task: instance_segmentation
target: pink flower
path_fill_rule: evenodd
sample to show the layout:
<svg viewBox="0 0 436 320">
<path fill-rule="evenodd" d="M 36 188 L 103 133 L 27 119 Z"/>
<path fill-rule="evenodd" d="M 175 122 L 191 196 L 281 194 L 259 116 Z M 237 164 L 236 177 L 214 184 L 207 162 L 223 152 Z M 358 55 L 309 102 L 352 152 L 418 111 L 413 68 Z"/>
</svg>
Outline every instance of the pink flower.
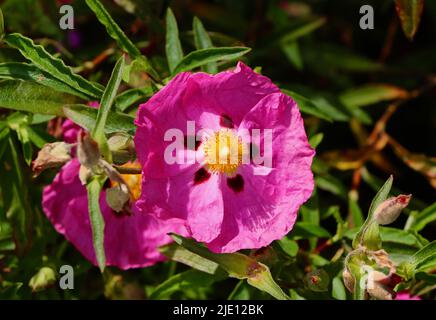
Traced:
<svg viewBox="0 0 436 320">
<path fill-rule="evenodd" d="M 235 70 L 222 72 L 216 75 L 201 73 L 180 73 L 159 92 L 140 107 L 136 121 L 137 129 L 135 140 L 138 158 L 143 168 L 142 194 L 137 203 L 138 209 L 148 212 L 150 208 L 162 218 L 180 218 L 184 220 L 191 237 L 206 244 L 214 252 L 234 252 L 238 250 L 265 246 L 287 234 L 296 222 L 298 208 L 311 196 L 314 186 L 311 164 L 315 152 L 309 145 L 300 113 L 295 101 L 285 95 L 266 77 L 255 73 L 243 63 L 239 63 Z M 186 160 L 182 163 L 169 164 L 165 154 L 174 141 L 165 141 L 164 136 L 173 129 L 179 129 L 187 142 L 183 151 L 176 150 L 176 157 Z M 228 153 L 230 147 L 225 141 L 236 141 L 237 163 L 221 161 L 222 154 Z M 187 130 L 187 121 L 195 121 L 195 135 L 200 135 L 198 143 L 189 143 L 192 133 Z M 261 136 L 268 130 L 272 130 L 272 149 L 262 148 L 268 141 L 267 136 Z M 271 158 L 271 164 L 256 164 L 261 155 Z M 261 129 L 259 140 L 248 134 L 253 129 Z M 210 129 L 209 133 L 200 134 L 199 129 Z M 213 161 L 217 155 L 220 159 L 217 163 Z M 249 162 L 240 161 L 248 158 Z"/>
<path fill-rule="evenodd" d="M 411 296 L 409 292 L 405 291 L 403 291 L 398 293 L 397 294 L 395 300 L 420 300 L 422 299 L 418 296 Z"/>
<path fill-rule="evenodd" d="M 166 258 L 156 249 L 160 246 L 170 243 L 171 239 L 166 233 L 173 231 L 185 233 L 182 223 L 176 219 L 161 221 L 151 214 L 139 212 L 133 205 L 131 214 L 114 212 L 106 203 L 105 192 L 101 193 L 100 205 L 105 222 L 105 249 L 107 265 L 116 266 L 122 269 L 136 268 L 150 266 Z M 63 234 L 83 255 L 83 256 L 97 266 L 92 239 L 91 225 L 89 221 L 88 204 L 86 188 L 81 183 L 78 176 L 80 165 L 77 159 L 73 159 L 62 168 L 55 178 L 52 184 L 44 188 L 42 205 L 46 215 L 59 233 Z M 140 175 L 132 175 L 130 183 L 134 189 L 135 179 L 138 179 L 138 187 L 140 182 Z"/>
<path fill-rule="evenodd" d="M 157 248 L 171 242 L 171 238 L 166 233 L 175 232 L 185 235 L 186 231 L 182 221 L 177 219 L 163 221 L 148 212 L 139 212 L 133 202 L 139 197 L 141 185 L 141 175 L 131 175 L 122 175 L 132 191 L 133 197 L 130 204 L 130 213 L 123 212 L 117 213 L 110 208 L 106 202 L 106 196 L 104 190 L 101 195 L 100 205 L 105 224 L 105 242 L 106 264 L 124 269 L 144 267 L 152 265 L 166 259 Z M 44 187 L 42 205 L 45 213 L 57 231 L 65 236 L 83 255 L 88 260 L 97 265 L 92 239 L 92 233 L 89 218 L 87 194 L 86 187 L 82 185 L 79 176 L 80 164 L 77 159 L 73 159 L 61 168 L 51 185 Z M 73 143 L 77 141 L 77 137 L 80 127 L 71 121 L 66 119 L 63 126 L 66 142 Z M 98 103 L 90 103 L 89 106 L 98 107 Z"/>
</svg>

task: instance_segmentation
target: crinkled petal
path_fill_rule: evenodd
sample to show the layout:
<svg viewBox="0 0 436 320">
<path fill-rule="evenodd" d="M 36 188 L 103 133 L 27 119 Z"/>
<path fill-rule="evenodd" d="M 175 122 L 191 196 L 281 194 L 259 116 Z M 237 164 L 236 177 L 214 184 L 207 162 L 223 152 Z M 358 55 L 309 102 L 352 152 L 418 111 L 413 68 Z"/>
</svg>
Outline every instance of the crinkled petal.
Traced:
<svg viewBox="0 0 436 320">
<path fill-rule="evenodd" d="M 116 266 L 122 269 L 136 268 L 152 265 L 165 258 L 158 252 L 157 248 L 170 242 L 171 238 L 166 233 L 175 232 L 182 234 L 186 234 L 183 222 L 176 219 L 170 219 L 166 221 L 159 220 L 156 216 L 146 213 L 140 213 L 134 206 L 132 215 L 118 215 L 106 204 L 104 191 L 101 196 L 100 204 L 105 223 L 105 249 L 107 265 Z M 78 177 L 80 165 L 76 158 L 64 166 L 55 178 L 52 184 L 44 188 L 42 205 L 45 213 L 57 231 L 65 236 L 87 259 L 96 264 L 95 255 L 92 240 L 92 233 L 89 218 L 86 189 L 81 183 Z"/>
</svg>

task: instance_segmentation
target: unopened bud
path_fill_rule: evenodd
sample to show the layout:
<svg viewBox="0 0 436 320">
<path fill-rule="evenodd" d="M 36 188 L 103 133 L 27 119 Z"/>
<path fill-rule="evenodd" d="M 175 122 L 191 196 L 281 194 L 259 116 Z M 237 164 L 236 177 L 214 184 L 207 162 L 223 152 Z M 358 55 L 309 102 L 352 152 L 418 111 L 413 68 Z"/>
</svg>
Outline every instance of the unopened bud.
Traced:
<svg viewBox="0 0 436 320">
<path fill-rule="evenodd" d="M 376 209 L 374 213 L 374 217 L 378 224 L 382 225 L 386 225 L 391 223 L 395 221 L 398 217 L 403 209 L 408 205 L 412 195 L 398 195 L 400 196 L 390 198 L 382 202 Z"/>
<path fill-rule="evenodd" d="M 127 134 L 123 133 L 117 133 L 108 139 L 108 145 L 113 155 L 114 159 L 113 159 L 116 164 L 124 164 L 133 159 L 135 152 L 133 140 L 131 136 Z"/>
<path fill-rule="evenodd" d="M 68 144 L 64 142 L 57 142 L 53 143 L 45 144 L 38 154 L 37 158 L 33 161 L 32 168 L 35 177 L 39 175 L 40 173 L 46 169 L 59 167 L 63 165 L 67 162 L 71 160 L 71 151 L 72 145 Z"/>
<path fill-rule="evenodd" d="M 81 164 L 86 167 L 91 169 L 98 165 L 101 156 L 97 142 L 93 140 L 89 134 L 81 130 L 78 135 L 78 141 L 77 156 Z"/>
<path fill-rule="evenodd" d="M 124 209 L 130 198 L 130 195 L 129 190 L 126 185 L 122 184 L 117 184 L 117 185 L 106 190 L 106 199 L 107 203 L 113 210 L 117 212 L 121 212 Z"/>
<path fill-rule="evenodd" d="M 43 267 L 30 279 L 29 284 L 33 292 L 37 292 L 45 289 L 49 287 L 55 283 L 56 279 L 56 274 L 54 270 L 52 268 L 48 267 Z"/>
</svg>

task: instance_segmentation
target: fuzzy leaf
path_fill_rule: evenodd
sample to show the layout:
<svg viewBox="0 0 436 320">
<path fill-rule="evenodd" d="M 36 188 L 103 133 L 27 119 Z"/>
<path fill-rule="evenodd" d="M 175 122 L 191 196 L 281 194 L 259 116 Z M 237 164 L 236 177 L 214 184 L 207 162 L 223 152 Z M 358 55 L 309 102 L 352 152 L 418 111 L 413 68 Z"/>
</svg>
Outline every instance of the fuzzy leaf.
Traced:
<svg viewBox="0 0 436 320">
<path fill-rule="evenodd" d="M 25 58 L 31 61 L 35 66 L 71 87 L 81 92 L 85 95 L 91 98 L 100 98 L 103 92 L 101 88 L 95 84 L 90 82 L 79 75 L 75 74 L 70 67 L 66 66 L 62 59 L 56 58 L 46 51 L 44 47 L 35 44 L 31 39 L 27 38 L 22 35 L 17 33 L 9 34 L 4 37 L 4 41 L 10 46 L 19 50 Z"/>
<path fill-rule="evenodd" d="M 407 38 L 412 41 L 418 29 L 423 11 L 424 5 L 424 0 L 396 0 L 396 10 L 401 22 L 402 28 Z"/>
<path fill-rule="evenodd" d="M 173 74 L 180 72 L 181 71 L 175 72 L 176 68 L 183 58 L 183 52 L 180 41 L 179 37 L 179 33 L 176 19 L 171 9 L 168 7 L 166 17 L 166 55 L 170 72 Z"/>
<path fill-rule="evenodd" d="M 62 116 L 63 114 L 63 106 L 66 104 L 71 104 L 75 103 L 76 99 L 74 96 L 55 91 L 47 87 L 32 82 L 16 80 L 5 80 L 0 82 L 0 107 L 28 112 Z"/>
<path fill-rule="evenodd" d="M 197 50 L 201 49 L 205 49 L 213 47 L 213 45 L 209 35 L 205 29 L 200 19 L 196 17 L 194 17 L 193 22 L 193 30 L 195 45 Z M 203 70 L 209 73 L 213 74 L 218 72 L 218 68 L 216 63 L 212 62 L 202 67 Z"/>
</svg>

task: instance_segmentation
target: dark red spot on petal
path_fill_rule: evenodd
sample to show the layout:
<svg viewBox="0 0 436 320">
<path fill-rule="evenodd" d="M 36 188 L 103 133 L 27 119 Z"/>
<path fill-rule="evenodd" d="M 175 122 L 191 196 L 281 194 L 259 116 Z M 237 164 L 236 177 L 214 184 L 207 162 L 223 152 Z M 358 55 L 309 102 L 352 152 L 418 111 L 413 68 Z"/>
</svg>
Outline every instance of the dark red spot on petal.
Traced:
<svg viewBox="0 0 436 320">
<path fill-rule="evenodd" d="M 234 128 L 234 124 L 232 120 L 229 116 L 225 115 L 221 115 L 220 120 L 220 125 L 221 127 L 230 128 Z"/>
<path fill-rule="evenodd" d="M 227 184 L 229 187 L 231 189 L 236 193 L 243 191 L 244 185 L 244 180 L 242 176 L 238 174 L 234 177 L 230 178 L 227 179 Z"/>
<path fill-rule="evenodd" d="M 210 178 L 211 174 L 205 169 L 203 168 L 201 168 L 195 172 L 194 179 L 194 185 L 197 185 L 202 183 L 206 181 Z"/>
<path fill-rule="evenodd" d="M 197 137 L 189 136 L 184 136 L 184 145 L 185 149 L 189 149 L 195 151 L 196 151 L 201 144 L 201 141 L 197 141 L 196 138 Z M 194 139 L 191 141 L 194 141 L 194 149 L 192 149 L 192 146 L 188 146 L 188 139 Z"/>
</svg>

